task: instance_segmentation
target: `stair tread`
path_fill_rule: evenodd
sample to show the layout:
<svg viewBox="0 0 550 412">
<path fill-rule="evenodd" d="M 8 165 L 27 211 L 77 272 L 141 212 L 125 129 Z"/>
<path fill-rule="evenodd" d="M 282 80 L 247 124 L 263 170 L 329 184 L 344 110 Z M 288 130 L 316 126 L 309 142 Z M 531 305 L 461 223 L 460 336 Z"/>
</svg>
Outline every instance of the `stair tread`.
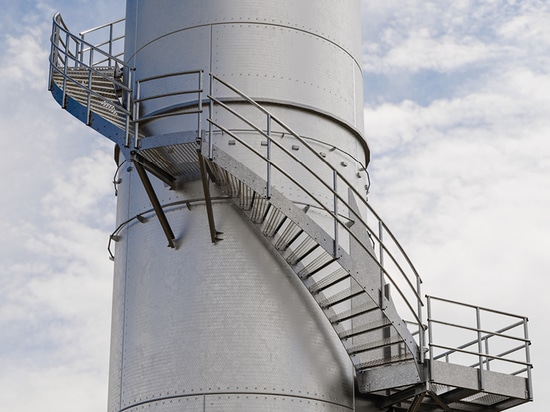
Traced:
<svg viewBox="0 0 550 412">
<path fill-rule="evenodd" d="M 319 306 L 324 309 L 335 305 L 342 302 L 350 299 L 364 292 L 362 288 L 358 284 L 354 284 L 350 287 L 329 297 L 325 297 L 318 301 Z"/>
<path fill-rule="evenodd" d="M 382 318 L 382 319 L 371 322 L 355 325 L 350 329 L 341 331 L 338 334 L 341 339 L 346 339 L 355 336 L 364 334 L 374 330 L 380 329 L 389 326 L 392 324 L 390 320 L 386 318 Z"/>
<path fill-rule="evenodd" d="M 403 342 L 401 338 L 397 336 L 393 336 L 379 340 L 358 345 L 350 346 L 347 350 L 350 355 L 358 354 L 359 353 L 368 351 L 393 345 Z"/>
<path fill-rule="evenodd" d="M 317 282 L 313 284 L 309 287 L 309 291 L 313 294 L 318 293 L 346 279 L 350 276 L 348 272 L 343 268 L 341 267 L 330 274 Z"/>
<path fill-rule="evenodd" d="M 355 306 L 348 310 L 333 314 L 329 317 L 329 321 L 334 324 L 348 320 L 377 309 L 378 309 L 378 305 L 370 299 L 369 301 L 360 305 Z"/>
<path fill-rule="evenodd" d="M 355 366 L 356 370 L 362 370 L 378 366 L 414 359 L 410 352 L 405 354 L 393 355 L 394 356 L 378 359 L 372 360 L 356 364 Z"/>
</svg>

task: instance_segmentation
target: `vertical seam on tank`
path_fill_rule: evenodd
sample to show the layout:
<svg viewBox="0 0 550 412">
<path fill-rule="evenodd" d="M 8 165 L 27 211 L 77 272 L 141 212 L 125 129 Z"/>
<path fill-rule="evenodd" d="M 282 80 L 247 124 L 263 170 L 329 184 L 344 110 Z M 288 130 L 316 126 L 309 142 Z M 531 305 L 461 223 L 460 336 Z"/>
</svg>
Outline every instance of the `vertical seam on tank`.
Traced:
<svg viewBox="0 0 550 412">
<path fill-rule="evenodd" d="M 121 349 L 119 385 L 119 410 L 121 410 L 123 406 L 122 402 L 123 400 L 123 371 L 125 360 L 125 346 L 126 324 L 127 286 L 128 270 L 129 248 L 130 243 L 129 238 L 131 232 L 127 231 L 126 239 L 126 244 L 124 273 L 123 286 L 124 288 L 122 314 L 122 336 Z M 131 178 L 132 174 L 128 173 L 128 198 L 126 206 L 126 216 L 130 216 L 131 188 L 132 180 Z"/>
<path fill-rule="evenodd" d="M 353 123 L 356 129 L 358 127 L 357 122 L 357 108 L 356 101 L 357 97 L 356 92 L 356 84 L 355 65 L 353 60 L 352 63 L 352 69 L 353 89 L 353 108 L 354 106 L 353 115 Z"/>
<path fill-rule="evenodd" d="M 129 240 L 130 232 L 127 230 L 126 243 L 125 263 L 124 272 L 124 278 L 123 282 L 124 288 L 122 315 L 122 333 L 121 352 L 120 365 L 119 388 L 119 410 L 121 410 L 123 406 L 123 381 L 125 357 L 126 325 L 127 288 L 128 269 L 129 249 L 130 242 Z M 135 13 L 134 20 L 135 18 L 134 35 L 134 49 L 132 52 L 132 56 L 134 60 L 133 66 L 137 67 L 137 55 L 136 51 L 137 45 L 137 25 L 140 7 L 138 5 L 135 9 Z M 130 213 L 132 174 L 128 172 L 128 194 L 126 208 L 126 216 L 129 217 Z"/>
<path fill-rule="evenodd" d="M 129 238 L 131 232 L 127 231 L 127 235 L 125 259 L 124 281 L 123 282 L 124 287 L 123 306 L 122 311 L 123 315 L 122 320 L 122 335 L 121 350 L 120 373 L 120 392 L 119 409 L 122 409 L 123 391 L 123 372 L 125 357 L 125 349 L 126 321 L 127 287 L 128 267 L 129 247 L 130 243 Z M 129 173 L 128 180 L 128 196 L 126 216 L 130 216 L 131 188 L 131 173 Z"/>
</svg>

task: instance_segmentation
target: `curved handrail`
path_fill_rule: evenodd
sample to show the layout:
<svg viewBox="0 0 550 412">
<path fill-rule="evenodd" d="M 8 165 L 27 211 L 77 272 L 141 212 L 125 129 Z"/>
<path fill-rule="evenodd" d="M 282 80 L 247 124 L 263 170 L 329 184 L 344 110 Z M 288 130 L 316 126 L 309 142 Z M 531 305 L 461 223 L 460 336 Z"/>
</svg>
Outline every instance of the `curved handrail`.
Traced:
<svg viewBox="0 0 550 412">
<path fill-rule="evenodd" d="M 132 108 L 131 104 L 132 94 L 131 79 L 133 68 L 126 64 L 121 58 L 111 55 L 113 41 L 120 40 L 111 36 L 107 42 L 103 41 L 98 45 L 94 45 L 84 40 L 70 31 L 59 12 L 53 16 L 50 54 L 49 89 L 53 90 L 54 75 L 58 75 L 61 79 L 59 86 L 63 94 L 62 99 L 62 106 L 66 105 L 66 97 L 69 93 L 67 89 L 68 84 L 84 91 L 86 101 L 84 104 L 88 112 L 97 112 L 92 100 L 103 102 L 114 108 L 116 115 L 120 117 L 123 123 L 126 134 L 126 142 L 131 126 Z M 122 103 L 117 100 L 107 98 L 95 90 L 92 83 L 98 79 L 112 84 L 113 90 L 117 90 L 122 93 L 123 99 Z M 87 79 L 84 83 L 74 79 L 75 71 L 81 71 Z M 106 68 L 112 69 L 115 74 L 111 76 L 104 73 Z M 84 33 L 92 32 L 98 29 L 92 29 Z M 102 48 L 108 44 L 108 51 Z M 101 27 L 107 27 L 115 23 L 111 23 Z M 118 19 L 116 23 L 123 21 Z M 107 61 L 108 65 L 104 65 Z"/>
<path fill-rule="evenodd" d="M 302 167 L 308 174 L 312 176 L 334 196 L 335 202 L 346 207 L 347 209 L 378 244 L 382 253 L 389 258 L 404 280 L 410 292 L 403 291 L 399 284 L 388 271 L 379 257 L 375 256 L 360 240 L 345 223 L 338 218 L 338 213 L 325 205 L 312 194 L 295 179 L 279 167 L 274 164 L 273 159 L 266 157 L 248 145 L 247 150 L 252 150 L 268 164 L 274 167 L 302 190 L 333 218 L 338 228 L 343 228 L 374 260 L 381 271 L 381 275 L 393 285 L 401 297 L 402 301 L 407 307 L 418 323 L 420 346 L 423 346 L 422 308 L 423 304 L 420 292 L 421 279 L 412 263 L 395 237 L 381 220 L 377 214 L 353 185 L 325 159 L 317 153 L 313 147 L 289 127 L 270 112 L 252 99 L 234 87 L 211 73 L 212 82 L 217 81 L 239 95 L 247 102 L 265 114 L 270 121 L 276 123 L 303 145 L 312 153 L 332 172 L 336 179 L 350 189 L 377 221 L 381 232 L 377 234 L 342 196 L 332 187 L 322 179 L 300 159 L 277 142 L 270 134 L 212 95 L 208 96 L 212 105 L 218 105 L 239 118 L 268 140 L 268 144 L 274 144 Z M 387 234 L 408 267 L 406 272 L 399 260 L 390 249 L 387 243 L 383 241 L 382 233 Z M 231 131 L 211 121 L 211 124 L 223 132 L 228 134 L 241 143 L 247 144 Z M 418 308 L 413 308 L 407 295 L 411 292 Z M 407 270 L 416 280 L 416 285 L 408 278 Z M 210 154 L 213 142 L 210 138 Z M 335 229 L 335 240 L 337 237 L 337 229 Z M 269 124 L 267 130 L 271 129 Z M 208 134 L 212 136 L 212 131 Z"/>
</svg>

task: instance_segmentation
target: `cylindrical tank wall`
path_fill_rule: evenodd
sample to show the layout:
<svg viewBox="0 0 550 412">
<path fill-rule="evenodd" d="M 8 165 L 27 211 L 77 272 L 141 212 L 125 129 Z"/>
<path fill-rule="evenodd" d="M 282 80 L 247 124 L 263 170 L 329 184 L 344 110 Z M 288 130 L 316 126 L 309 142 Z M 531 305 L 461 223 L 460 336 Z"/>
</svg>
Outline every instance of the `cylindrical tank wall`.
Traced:
<svg viewBox="0 0 550 412">
<path fill-rule="evenodd" d="M 324 316 L 296 276 L 271 251 L 231 205 L 225 202 L 215 202 L 216 228 L 223 232 L 223 240 L 214 245 L 210 241 L 204 202 L 198 201 L 186 206 L 186 200 L 202 198 L 202 190 L 196 182 L 188 183 L 181 192 L 168 191 L 158 180 L 154 185 L 162 204 L 184 202 L 165 211 L 180 245 L 176 251 L 166 247 L 166 241 L 135 171 L 131 168 L 121 175 L 118 204 L 118 219 L 122 222 L 139 214 L 149 220 L 144 223 L 134 220 L 121 233 L 121 240 L 116 243 L 115 281 L 109 401 L 109 412 L 124 410 L 137 411 L 143 406 L 152 411 L 256 411 L 262 409 L 270 411 L 353 411 L 353 372 L 349 358 Z"/>
<path fill-rule="evenodd" d="M 369 156 L 363 137 L 363 105 L 361 64 L 360 1 L 348 0 L 344 6 L 332 0 L 299 1 L 291 0 L 268 1 L 264 0 L 195 0 L 179 1 L 171 0 L 151 1 L 129 0 L 127 4 L 127 20 L 125 54 L 128 63 L 136 68 L 134 80 L 192 70 L 203 70 L 206 76 L 212 73 L 232 84 L 283 118 L 302 135 L 336 146 L 365 163 Z M 148 135 L 182 130 L 182 118 L 171 118 L 149 124 Z M 169 78 L 154 84 L 145 94 L 153 94 L 173 90 L 178 79 Z M 165 100 L 142 103 L 144 114 L 162 110 Z M 213 91 L 223 100 L 224 88 L 219 88 Z M 327 127 L 327 118 L 333 126 Z M 191 95 L 189 99 L 194 100 L 197 96 Z"/>
<path fill-rule="evenodd" d="M 211 244 L 202 191 L 199 181 L 187 181 L 180 190 L 172 191 L 154 179 L 155 190 L 162 204 L 178 204 L 165 210 L 178 241 L 178 250 L 166 248 L 166 241 L 135 171 L 130 167 L 120 178 L 117 221 L 121 224 L 140 214 L 149 219 L 144 224 L 135 219 L 126 225 L 116 246 L 114 304 L 109 399 L 109 412 L 146 410 L 157 411 L 348 411 L 354 409 L 353 368 L 345 350 L 321 311 L 292 271 L 227 201 L 214 202 L 215 228 L 224 233 L 222 242 Z M 369 157 L 362 136 L 362 96 L 359 0 L 346 0 L 345 8 L 332 0 L 158 0 L 128 0 L 125 57 L 135 68 L 135 80 L 190 70 L 201 70 L 214 73 L 254 98 L 314 143 L 332 164 L 338 165 Z M 143 124 L 146 136 L 194 130 L 196 122 L 175 117 Z M 173 79 L 144 90 L 145 95 L 171 90 Z M 300 194 L 288 181 L 279 188 L 287 197 L 299 201 Z M 231 129 L 242 127 L 220 113 L 209 114 Z M 357 175 L 360 164 L 342 170 L 359 186 L 363 183 Z M 167 108 L 153 101 L 142 103 L 144 112 L 162 111 Z M 275 128 L 274 137 L 292 142 Z M 230 154 L 244 162 L 238 151 Z M 223 87 L 215 92 L 223 99 Z M 260 137 L 249 132 L 252 141 Z"/>
</svg>

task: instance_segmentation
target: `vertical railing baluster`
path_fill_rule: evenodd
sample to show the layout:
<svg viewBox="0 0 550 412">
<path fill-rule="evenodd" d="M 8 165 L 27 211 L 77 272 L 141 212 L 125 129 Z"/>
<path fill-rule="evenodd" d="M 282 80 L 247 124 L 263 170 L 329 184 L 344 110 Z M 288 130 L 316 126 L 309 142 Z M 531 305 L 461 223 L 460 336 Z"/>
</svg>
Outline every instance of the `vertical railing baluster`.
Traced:
<svg viewBox="0 0 550 412">
<path fill-rule="evenodd" d="M 89 59 L 88 76 L 87 98 L 87 123 L 89 126 L 91 119 L 91 104 L 92 82 L 92 73 L 93 53 L 93 49 L 90 49 Z"/>
<path fill-rule="evenodd" d="M 384 278 L 384 256 L 383 233 L 383 224 L 380 219 L 378 222 L 378 233 L 379 245 L 379 249 L 380 277 L 380 287 L 379 305 L 382 309 L 385 307 L 384 300 L 385 291 Z"/>
<path fill-rule="evenodd" d="M 126 115 L 125 136 L 125 146 L 130 148 L 130 125 L 131 117 L 133 117 L 132 103 L 133 87 L 133 70 L 127 67 L 126 72 L 128 76 L 126 95 L 126 111 L 127 111 Z M 134 127 L 138 127 L 135 124 Z"/>
<path fill-rule="evenodd" d="M 525 351 L 527 375 L 527 391 L 528 399 L 531 400 L 533 399 L 532 376 L 530 350 L 530 346 L 528 328 L 528 318 L 523 318 L 524 335 L 525 343 Z"/>
<path fill-rule="evenodd" d="M 58 34 L 59 29 L 56 24 L 55 19 L 52 24 L 52 37 L 50 47 L 50 62 L 48 82 L 48 90 L 52 91 L 53 87 L 53 79 L 54 65 L 57 65 L 57 53 L 58 55 L 57 48 L 59 43 Z"/>
<path fill-rule="evenodd" d="M 433 339 L 432 314 L 431 307 L 431 297 L 427 295 L 427 304 L 426 302 L 427 308 L 428 336 L 429 358 L 429 379 L 431 380 L 433 376 L 433 365 L 432 367 L 434 357 L 433 354 L 433 345 L 432 347 Z M 448 362 L 448 359 L 445 360 Z"/>
<path fill-rule="evenodd" d="M 203 101 L 202 103 L 203 95 L 203 72 L 201 69 L 198 73 L 198 116 L 197 123 L 198 121 L 197 128 L 197 140 L 200 141 L 202 140 L 202 119 Z M 201 154 L 202 152 L 202 144 L 201 146 Z"/>
<path fill-rule="evenodd" d="M 333 257 L 338 258 L 339 237 L 338 234 L 339 225 L 338 216 L 338 198 L 337 194 L 338 189 L 337 178 L 337 171 L 333 168 L 333 197 L 334 219 L 334 250 Z"/>
<path fill-rule="evenodd" d="M 113 51 L 113 32 L 114 26 L 112 22 L 109 26 L 110 30 L 109 37 L 109 52 L 108 65 L 111 66 L 111 63 Z"/>
<path fill-rule="evenodd" d="M 208 158 L 212 161 L 213 143 L 213 126 L 212 122 L 209 122 L 208 143 Z M 214 76 L 211 72 L 209 75 L 210 79 L 209 84 L 209 92 L 210 96 L 214 96 Z M 214 102 L 211 97 L 209 100 L 209 118 L 213 120 L 214 106 Z"/>
<path fill-rule="evenodd" d="M 266 168 L 266 196 L 269 200 L 271 197 L 271 131 L 272 123 L 271 114 L 267 113 L 267 121 L 266 132 L 267 136 L 266 159 L 267 157 Z"/>
<path fill-rule="evenodd" d="M 489 355 L 489 337 L 488 335 L 485 339 L 485 354 L 488 355 Z M 485 361 L 485 362 L 487 366 L 487 370 L 490 371 L 491 369 L 491 358 L 487 358 Z"/>
<path fill-rule="evenodd" d="M 476 307 L 476 314 L 477 336 L 478 350 L 479 372 L 479 390 L 483 390 L 484 388 L 483 366 L 485 357 L 483 355 L 482 333 L 481 330 L 481 311 L 479 307 Z"/>
<path fill-rule="evenodd" d="M 67 97 L 66 89 L 67 85 L 68 67 L 69 52 L 70 54 L 69 43 L 70 36 L 68 32 L 66 32 L 65 45 L 64 67 L 63 68 L 63 82 L 62 103 L 62 107 L 66 109 L 67 103 L 66 101 Z"/>
<path fill-rule="evenodd" d="M 139 103 L 140 95 L 141 84 L 138 80 L 136 83 L 136 94 L 135 92 L 136 97 L 134 101 L 134 148 L 137 149 L 139 148 L 139 135 L 140 113 L 140 101 Z"/>
<path fill-rule="evenodd" d="M 422 284 L 421 280 L 417 275 L 416 279 L 417 283 L 417 309 L 418 313 L 417 314 L 419 322 L 419 326 L 418 330 L 419 334 L 420 358 L 420 362 L 424 364 L 425 358 L 425 330 L 423 324 L 423 303 L 421 297 L 422 296 L 421 291 L 421 284 Z"/>
</svg>

